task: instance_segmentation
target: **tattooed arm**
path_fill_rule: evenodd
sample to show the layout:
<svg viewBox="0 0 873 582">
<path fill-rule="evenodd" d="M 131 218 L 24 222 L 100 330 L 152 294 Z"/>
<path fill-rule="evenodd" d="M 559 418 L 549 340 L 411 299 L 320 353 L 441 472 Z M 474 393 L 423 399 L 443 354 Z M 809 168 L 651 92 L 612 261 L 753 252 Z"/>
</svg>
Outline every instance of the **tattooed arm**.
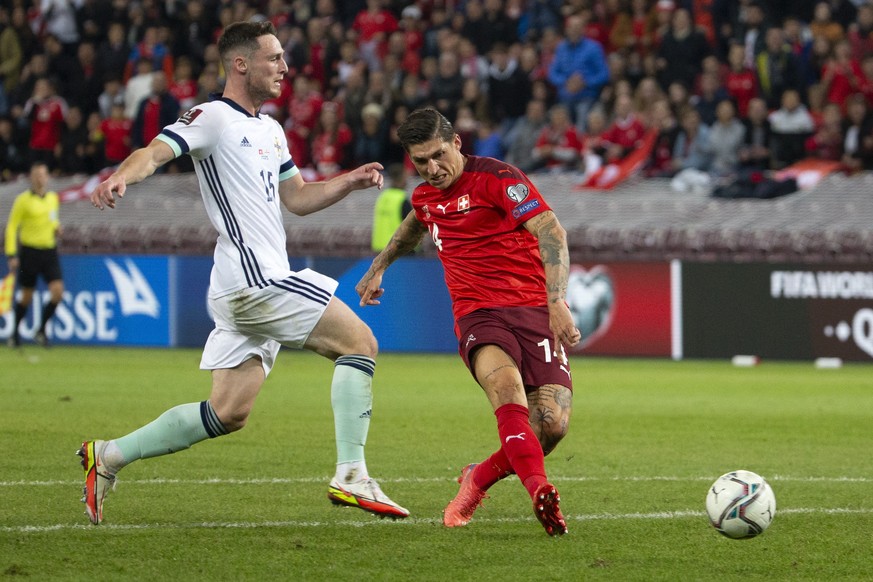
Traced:
<svg viewBox="0 0 873 582">
<path fill-rule="evenodd" d="M 414 212 L 410 212 L 397 229 L 384 249 L 375 257 L 368 270 L 356 286 L 356 291 L 361 298 L 360 306 L 380 304 L 379 298 L 384 294 L 384 289 L 380 287 L 383 273 L 396 259 L 413 251 L 420 242 L 427 229 L 416 217 Z"/>
<path fill-rule="evenodd" d="M 582 336 L 576 327 L 566 302 L 566 295 L 569 273 L 569 255 L 565 231 L 552 211 L 547 211 L 536 216 L 524 223 L 525 228 L 537 238 L 545 274 L 547 299 L 550 317 L 550 328 L 554 335 L 556 355 L 561 356 L 561 346 L 572 347 L 577 345 Z"/>
</svg>

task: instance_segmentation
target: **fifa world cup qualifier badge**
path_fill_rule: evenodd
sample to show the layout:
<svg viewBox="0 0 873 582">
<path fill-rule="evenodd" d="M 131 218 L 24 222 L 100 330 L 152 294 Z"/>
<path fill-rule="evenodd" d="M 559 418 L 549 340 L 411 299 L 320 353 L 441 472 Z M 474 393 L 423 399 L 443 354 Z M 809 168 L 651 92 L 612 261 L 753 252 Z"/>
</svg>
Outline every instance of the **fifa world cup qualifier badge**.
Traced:
<svg viewBox="0 0 873 582">
<path fill-rule="evenodd" d="M 506 193 L 508 198 L 518 205 L 512 211 L 512 216 L 517 219 L 523 216 L 533 210 L 539 207 L 539 200 L 535 199 L 524 202 L 528 197 L 530 193 L 529 187 L 523 183 L 519 183 L 507 188 Z"/>
<path fill-rule="evenodd" d="M 519 204 L 525 200 L 528 196 L 530 192 L 528 186 L 522 183 L 520 183 L 508 187 L 506 192 L 508 198 L 517 204 Z"/>
</svg>

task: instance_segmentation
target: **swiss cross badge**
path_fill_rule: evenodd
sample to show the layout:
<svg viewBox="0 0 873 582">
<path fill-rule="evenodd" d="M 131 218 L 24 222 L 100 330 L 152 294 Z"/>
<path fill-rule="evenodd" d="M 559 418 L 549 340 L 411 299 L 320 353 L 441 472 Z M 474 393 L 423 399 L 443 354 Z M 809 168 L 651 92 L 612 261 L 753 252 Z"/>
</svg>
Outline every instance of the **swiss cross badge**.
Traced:
<svg viewBox="0 0 873 582">
<path fill-rule="evenodd" d="M 457 202 L 457 206 L 459 211 L 468 211 L 470 208 L 470 197 L 467 193 L 459 198 Z"/>
</svg>

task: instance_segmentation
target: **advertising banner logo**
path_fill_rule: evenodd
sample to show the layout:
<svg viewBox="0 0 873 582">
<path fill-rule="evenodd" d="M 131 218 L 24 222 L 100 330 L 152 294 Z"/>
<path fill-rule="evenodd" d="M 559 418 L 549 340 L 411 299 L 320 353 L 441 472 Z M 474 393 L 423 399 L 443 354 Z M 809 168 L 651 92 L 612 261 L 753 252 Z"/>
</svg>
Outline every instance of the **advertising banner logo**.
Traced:
<svg viewBox="0 0 873 582">
<path fill-rule="evenodd" d="M 728 357 L 740 353 L 780 359 L 810 359 L 822 357 L 838 357 L 846 360 L 869 361 L 873 356 L 873 271 L 867 266 L 855 268 L 812 267 L 808 265 L 730 264 L 684 264 L 683 277 L 685 353 L 690 357 Z"/>
<path fill-rule="evenodd" d="M 170 344 L 168 307 L 168 259 L 164 257 L 75 256 L 61 256 L 65 287 L 63 299 L 47 328 L 48 337 L 55 341 L 69 343 L 165 346 Z M 27 317 L 21 324 L 20 331 L 25 341 L 32 338 L 41 319 L 43 307 L 48 300 L 48 294 L 41 281 Z M 14 320 L 10 312 L 0 319 L 0 336 L 9 338 Z"/>
</svg>

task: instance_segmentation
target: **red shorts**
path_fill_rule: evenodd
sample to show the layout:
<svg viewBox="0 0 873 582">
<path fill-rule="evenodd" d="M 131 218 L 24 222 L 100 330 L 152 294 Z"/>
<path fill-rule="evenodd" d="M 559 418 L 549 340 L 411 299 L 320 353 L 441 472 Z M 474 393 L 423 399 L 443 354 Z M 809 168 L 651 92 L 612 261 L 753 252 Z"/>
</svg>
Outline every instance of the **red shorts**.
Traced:
<svg viewBox="0 0 873 582">
<path fill-rule="evenodd" d="M 549 326 L 548 307 L 510 307 L 479 309 L 457 319 L 457 327 L 459 334 L 459 352 L 469 370 L 473 373 L 471 357 L 478 348 L 488 344 L 497 345 L 513 359 L 521 373 L 523 382 L 527 390 L 538 388 L 546 384 L 556 384 L 573 389 L 569 363 L 564 355 L 554 356 L 554 337 Z"/>
</svg>

